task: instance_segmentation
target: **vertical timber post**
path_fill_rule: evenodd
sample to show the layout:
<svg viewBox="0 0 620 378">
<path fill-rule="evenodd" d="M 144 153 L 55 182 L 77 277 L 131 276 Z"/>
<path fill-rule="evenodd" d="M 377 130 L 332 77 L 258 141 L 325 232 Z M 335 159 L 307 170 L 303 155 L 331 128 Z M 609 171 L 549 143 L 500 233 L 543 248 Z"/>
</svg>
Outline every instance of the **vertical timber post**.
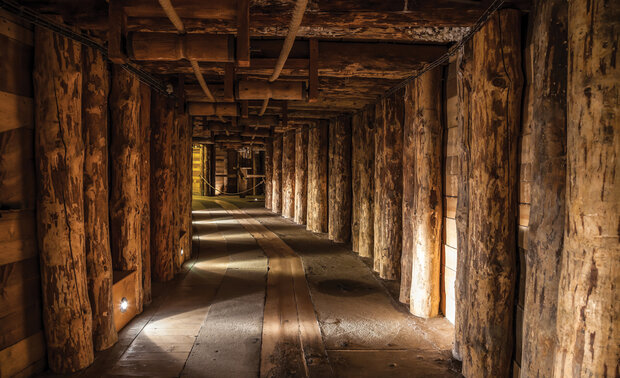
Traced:
<svg viewBox="0 0 620 378">
<path fill-rule="evenodd" d="M 290 130 L 283 133 L 282 152 L 282 216 L 289 218 L 294 218 L 295 206 L 295 130 Z"/>
<path fill-rule="evenodd" d="M 328 147 L 328 121 L 324 120 L 319 120 L 316 124 L 310 127 L 308 141 L 308 172 L 307 229 L 313 232 L 327 232 L 327 225 L 328 221 L 327 210 L 327 193 Z"/>
<path fill-rule="evenodd" d="M 345 243 L 350 240 L 351 232 L 351 203 L 352 199 L 351 178 L 351 117 L 340 117 L 330 122 L 329 152 L 328 185 L 329 190 L 328 193 L 329 200 L 328 205 L 328 235 L 330 239 L 337 243 Z"/>
<path fill-rule="evenodd" d="M 295 222 L 304 226 L 307 222 L 307 189 L 308 167 L 308 127 L 304 126 L 295 131 L 295 214 Z"/>
<path fill-rule="evenodd" d="M 415 147 L 414 199 L 413 242 L 411 274 L 410 312 L 417 316 L 427 318 L 435 316 L 439 313 L 440 289 L 440 276 L 442 237 L 443 203 L 442 192 L 442 141 L 443 131 L 441 119 L 441 99 L 442 71 L 436 68 L 425 73 L 410 83 L 414 115 L 414 124 L 413 143 Z"/>
<path fill-rule="evenodd" d="M 620 11 L 618 1 L 569 1 L 568 14 L 567 154 L 566 220 L 559 287 L 557 321 L 558 342 L 553 376 L 617 376 L 619 369 L 618 324 L 620 320 L 620 294 L 619 290 L 620 250 L 619 244 L 620 186 L 620 119 L 618 115 L 618 88 L 620 84 L 620 74 L 618 64 L 618 22 Z"/>
<path fill-rule="evenodd" d="M 273 168 L 272 181 L 272 211 L 275 213 L 282 213 L 282 150 L 283 138 L 281 133 L 274 135 L 273 140 L 273 147 L 272 164 Z"/>
<path fill-rule="evenodd" d="M 150 143 L 151 123 L 150 119 L 151 109 L 151 88 L 144 84 L 140 84 L 140 138 L 141 142 L 140 147 L 140 198 L 141 202 L 140 213 L 141 223 L 140 227 L 141 239 L 142 281 L 144 300 L 144 304 L 150 304 L 152 299 L 151 280 L 150 238 L 151 240 L 150 221 Z"/>
<path fill-rule="evenodd" d="M 402 209 L 402 240 L 401 271 L 399 301 L 402 303 L 409 304 L 412 290 L 412 269 L 414 248 L 415 208 L 416 163 L 415 159 L 416 153 L 415 137 L 416 121 L 417 121 L 414 85 L 410 83 L 405 87 L 404 106 L 403 137 L 403 186 Z"/>
<path fill-rule="evenodd" d="M 151 112 L 151 177 L 150 192 L 151 214 L 151 271 L 153 280 L 161 281 L 169 281 L 174 277 L 173 254 L 173 201 L 172 195 L 174 183 L 172 171 L 173 167 L 172 142 L 174 129 L 173 124 L 173 110 L 171 101 L 158 93 L 153 93 Z"/>
<path fill-rule="evenodd" d="M 373 248 L 374 232 L 373 225 L 374 175 L 374 107 L 370 106 L 362 111 L 360 143 L 359 188 L 355 189 L 360 191 L 359 201 L 358 224 L 359 239 L 358 242 L 358 252 L 361 257 L 372 257 L 373 253 Z"/>
<path fill-rule="evenodd" d="M 34 60 L 35 155 L 38 184 L 37 197 L 37 216 L 38 244 L 40 253 L 43 306 L 43 317 L 47 346 L 48 363 L 51 370 L 57 373 L 70 373 L 84 368 L 93 362 L 92 316 L 88 293 L 85 248 L 83 171 L 84 167 L 84 145 L 82 139 L 82 99 L 81 46 L 76 43 L 43 28 L 35 27 L 34 38 L 35 51 Z"/>
<path fill-rule="evenodd" d="M 273 183 L 272 179 L 273 175 L 273 142 L 271 138 L 266 141 L 265 150 L 264 170 L 265 176 L 264 175 L 265 207 L 267 209 L 272 209 L 272 187 Z"/>
<path fill-rule="evenodd" d="M 534 70 L 532 108 L 532 139 L 534 143 L 532 164 L 531 209 L 528 230 L 529 237 L 526 253 L 526 275 L 523 329 L 523 349 L 521 363 L 521 376 L 553 376 L 553 370 L 556 340 L 557 295 L 564 235 L 566 172 L 566 97 L 567 75 L 567 19 L 568 5 L 566 0 L 535 1 L 531 33 L 531 45 Z"/>
<path fill-rule="evenodd" d="M 374 237 L 373 244 L 373 269 L 378 272 L 381 264 L 381 255 L 380 253 L 383 236 L 385 228 L 381 226 L 384 221 L 383 214 L 384 216 L 383 205 L 384 201 L 383 192 L 385 187 L 383 178 L 384 172 L 384 119 L 383 121 L 384 114 L 385 100 L 381 99 L 375 106 L 375 116 L 373 121 L 374 125 L 374 153 L 375 157 L 374 172 L 374 181 L 373 232 Z"/>
<path fill-rule="evenodd" d="M 100 51 L 82 46 L 82 124 L 84 144 L 84 218 L 88 288 L 93 320 L 93 343 L 95 351 L 105 350 L 115 344 L 118 338 L 112 316 L 113 312 L 112 291 L 113 284 L 112 261 L 110 246 L 108 200 L 108 107 L 109 79 L 107 63 Z"/>
<path fill-rule="evenodd" d="M 469 188 L 468 274 L 467 323 L 464 330 L 465 342 L 463 352 L 463 374 L 468 377 L 487 376 L 508 376 L 511 364 L 512 346 L 513 304 L 516 273 L 516 216 L 518 167 L 517 148 L 520 120 L 522 83 L 520 34 L 521 16 L 517 10 L 506 9 L 496 12 L 487 23 L 473 38 L 473 46 L 471 106 L 471 140 L 477 142 L 470 145 L 469 158 L 470 169 Z"/>
</svg>

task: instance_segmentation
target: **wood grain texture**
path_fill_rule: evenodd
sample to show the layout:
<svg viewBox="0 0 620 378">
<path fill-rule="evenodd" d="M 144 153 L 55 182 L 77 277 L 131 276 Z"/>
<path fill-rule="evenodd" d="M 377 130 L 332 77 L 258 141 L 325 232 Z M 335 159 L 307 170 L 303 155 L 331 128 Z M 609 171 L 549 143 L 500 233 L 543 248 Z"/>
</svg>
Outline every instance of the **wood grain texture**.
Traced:
<svg viewBox="0 0 620 378">
<path fill-rule="evenodd" d="M 620 16 L 619 1 L 570 1 L 568 8 L 568 68 L 567 101 L 567 177 L 564 240 L 559 284 L 557 321 L 558 341 L 554 367 L 554 376 L 618 376 L 620 355 L 618 325 L 620 318 L 620 294 L 618 290 L 620 283 L 620 250 L 619 246 L 620 184 L 620 146 L 618 108 L 618 89 L 620 85 L 620 74 L 618 64 L 618 20 Z"/>
<path fill-rule="evenodd" d="M 294 219 L 296 223 L 304 225 L 307 223 L 307 214 L 308 172 L 308 127 L 303 127 L 295 131 L 295 214 Z"/>
<path fill-rule="evenodd" d="M 351 190 L 351 117 L 341 117 L 330 121 L 329 130 L 329 139 L 328 196 L 329 200 L 328 205 L 328 235 L 331 240 L 338 243 L 346 243 L 350 240 L 351 232 L 351 199 L 352 195 Z"/>
<path fill-rule="evenodd" d="M 150 184 L 151 178 L 150 155 L 151 125 L 151 88 L 144 84 L 140 84 L 140 141 L 140 196 L 141 204 L 140 213 L 141 223 L 140 227 L 141 241 L 142 276 L 143 300 L 144 304 L 149 304 L 152 300 L 151 273 L 151 246 L 150 242 L 151 236 L 150 207 Z"/>
<path fill-rule="evenodd" d="M 180 247 L 183 251 L 183 255 L 180 255 L 183 263 L 192 257 L 192 211 L 191 204 L 192 200 L 191 189 L 191 172 L 192 168 L 191 155 L 191 137 L 192 133 L 191 126 L 186 112 L 179 123 L 179 140 L 180 138 L 179 148 L 180 158 L 178 167 L 180 176 L 179 181 L 179 211 L 181 222 L 181 232 Z"/>
<path fill-rule="evenodd" d="M 265 178 L 264 176 L 265 204 L 265 208 L 270 210 L 272 207 L 272 190 L 273 183 L 272 179 L 273 175 L 273 140 L 268 138 L 266 145 L 264 166 Z"/>
<path fill-rule="evenodd" d="M 84 168 L 84 146 L 82 137 L 81 96 L 82 91 L 81 48 L 79 44 L 40 28 L 35 29 L 35 66 L 33 77 L 37 112 L 35 120 L 35 146 L 38 183 L 37 200 L 38 239 L 41 264 L 41 277 L 43 292 L 43 314 L 49 368 L 58 373 L 74 372 L 93 363 L 92 317 L 88 294 L 85 245 L 83 172 Z"/>
<path fill-rule="evenodd" d="M 282 134 L 276 134 L 273 138 L 272 144 L 273 146 L 273 154 L 272 165 L 273 169 L 272 180 L 272 211 L 275 213 L 282 213 L 282 153 L 283 139 Z"/>
<path fill-rule="evenodd" d="M 373 233 L 374 237 L 373 244 L 373 270 L 378 273 L 381 263 L 380 253 L 382 246 L 382 241 L 385 229 L 382 225 L 384 212 L 383 209 L 384 198 L 383 193 L 385 186 L 383 182 L 384 168 L 384 114 L 385 101 L 381 100 L 375 105 L 374 120 L 373 119 L 375 133 L 374 136 L 374 153 L 375 157 L 374 174 L 374 190 Z"/>
<path fill-rule="evenodd" d="M 526 263 L 525 298 L 523 316 L 523 349 L 520 363 L 522 376 L 553 376 L 556 339 L 557 295 L 560 273 L 561 260 L 564 238 L 566 182 L 566 121 L 567 51 L 568 3 L 564 0 L 535 1 L 531 32 L 531 43 L 533 66 L 531 109 L 531 137 L 534 142 L 531 166 L 532 177 L 531 188 L 531 211 L 527 230 L 531 235 L 526 246 Z"/>
<path fill-rule="evenodd" d="M 458 147 L 458 166 L 457 203 L 455 211 L 455 218 L 458 244 L 457 265 L 455 285 L 455 340 L 453 350 L 453 357 L 462 361 L 465 341 L 465 330 L 467 326 L 468 318 L 467 314 L 468 308 L 469 288 L 467 284 L 469 268 L 468 249 L 469 225 L 469 162 L 471 143 L 470 139 L 471 131 L 471 105 L 470 100 L 472 88 L 472 77 L 473 73 L 472 58 L 473 50 L 471 40 L 458 52 L 456 63 L 457 95 L 457 123 Z M 444 194 L 448 194 L 447 188 L 444 187 Z"/>
<path fill-rule="evenodd" d="M 413 256 L 414 246 L 415 199 L 416 171 L 416 148 L 415 141 L 416 115 L 417 105 L 414 101 L 414 85 L 410 84 L 405 88 L 404 105 L 403 138 L 403 186 L 402 209 L 402 241 L 401 270 L 399 300 L 401 303 L 410 304 L 411 290 Z"/>
<path fill-rule="evenodd" d="M 174 277 L 173 254 L 174 241 L 173 224 L 173 199 L 171 194 L 175 185 L 173 173 L 172 136 L 174 130 L 173 110 L 171 101 L 158 94 L 152 93 L 151 120 L 151 146 L 150 150 L 151 164 L 150 200 L 151 218 L 151 269 L 152 279 L 158 281 L 169 281 Z"/>
<path fill-rule="evenodd" d="M 380 192 L 381 198 L 379 206 L 381 213 L 379 244 L 375 243 L 374 257 L 375 261 L 375 267 L 381 278 L 396 280 L 400 279 L 400 261 L 402 249 L 402 187 L 403 183 L 402 174 L 403 129 L 404 113 L 404 94 L 402 90 L 388 97 L 383 102 L 383 110 L 381 117 L 383 131 L 382 135 L 381 168 L 380 180 L 374 182 L 381 186 Z"/>
<path fill-rule="evenodd" d="M 82 118 L 84 149 L 84 216 L 86 259 L 88 290 L 93 320 L 93 344 L 96 351 L 105 350 L 115 344 L 118 339 L 112 316 L 113 311 L 112 294 L 112 258 L 110 246 L 108 164 L 108 107 L 109 79 L 107 63 L 100 52 L 83 46 L 82 51 L 82 68 L 83 72 L 82 89 Z"/>
<path fill-rule="evenodd" d="M 140 84 L 137 79 L 119 66 L 114 65 L 112 69 L 110 96 L 111 125 L 110 144 L 110 236 L 114 270 L 135 270 L 137 275 L 137 282 L 142 282 L 141 229 L 140 209 L 141 205 L 140 194 L 140 140 L 139 136 L 140 126 Z M 142 311 L 142 285 L 137 285 L 136 294 L 138 314 Z"/>
<path fill-rule="evenodd" d="M 413 240 L 411 275 L 410 312 L 417 316 L 427 318 L 438 315 L 440 296 L 440 274 L 442 239 L 443 202 L 442 197 L 442 144 L 443 131 L 441 119 L 441 87 L 442 73 L 439 68 L 427 72 L 410 83 L 412 99 L 415 109 L 413 143 L 415 147 L 414 201 Z"/>
<path fill-rule="evenodd" d="M 321 120 L 315 125 L 311 126 L 309 130 L 308 149 L 308 180 L 307 229 L 313 232 L 327 232 L 328 226 L 327 206 L 328 146 L 328 120 Z"/>
<path fill-rule="evenodd" d="M 34 134 L 31 128 L 21 127 L 0 133 L 0 186 L 2 189 L 0 192 L 0 208 L 5 209 L 34 209 L 35 205 L 35 190 L 34 157 L 33 144 Z"/>
<path fill-rule="evenodd" d="M 360 113 L 354 113 L 351 121 L 352 135 L 351 167 L 352 195 L 352 204 L 351 227 L 351 239 L 352 251 L 359 253 L 359 226 L 360 196 L 361 196 L 360 189 L 361 152 L 361 135 L 363 131 L 362 127 L 362 117 Z"/>
<path fill-rule="evenodd" d="M 375 130 L 374 117 L 374 106 L 366 107 L 362 112 L 362 130 L 360 142 L 360 146 L 359 185 L 359 190 L 361 194 L 359 198 L 359 229 L 358 252 L 360 256 L 372 258 L 374 245 L 374 166 L 375 162 L 374 147 L 374 134 Z"/>
<path fill-rule="evenodd" d="M 502 10 L 495 13 L 487 23 L 473 38 L 473 70 L 471 98 L 471 137 L 472 143 L 468 159 L 470 163 L 469 184 L 468 275 L 467 321 L 463 354 L 463 375 L 468 376 L 509 376 L 513 346 L 513 304 L 516 275 L 516 211 L 518 183 L 518 164 L 517 145 L 520 121 L 522 83 L 520 34 L 521 16 L 516 10 Z"/>
<path fill-rule="evenodd" d="M 295 130 L 285 131 L 283 135 L 282 154 L 282 216 L 289 218 L 294 218 L 295 212 Z"/>
</svg>

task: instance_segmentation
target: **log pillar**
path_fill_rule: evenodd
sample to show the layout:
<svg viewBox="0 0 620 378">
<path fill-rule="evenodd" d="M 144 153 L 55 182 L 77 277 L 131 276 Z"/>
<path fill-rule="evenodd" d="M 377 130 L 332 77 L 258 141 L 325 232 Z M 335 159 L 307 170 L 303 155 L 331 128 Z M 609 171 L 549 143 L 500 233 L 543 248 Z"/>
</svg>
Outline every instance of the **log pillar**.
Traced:
<svg viewBox="0 0 620 378">
<path fill-rule="evenodd" d="M 381 186 L 380 192 L 381 198 L 379 207 L 374 209 L 381 212 L 379 244 L 375 243 L 374 264 L 381 278 L 388 279 L 400 279 L 400 260 L 402 249 L 402 162 L 403 140 L 404 96 L 403 92 L 397 92 L 383 100 L 381 119 L 383 128 L 381 142 L 381 172 L 379 181 L 375 183 Z"/>
<path fill-rule="evenodd" d="M 295 217 L 294 219 L 296 223 L 304 225 L 307 223 L 307 197 L 308 151 L 308 128 L 305 126 L 295 132 L 295 213 Z"/>
<path fill-rule="evenodd" d="M 522 87 L 520 32 L 521 16 L 518 11 L 506 9 L 495 13 L 473 39 L 471 107 L 471 139 L 469 160 L 469 207 L 468 256 L 469 266 L 467 282 L 469 296 L 466 300 L 468 318 L 464 330 L 465 341 L 463 352 L 463 374 L 467 377 L 490 376 L 508 376 L 511 367 L 515 279 L 516 275 L 516 216 L 518 167 L 517 146 L 520 124 L 520 107 Z"/>
<path fill-rule="evenodd" d="M 559 289 L 557 319 L 558 344 L 554 367 L 554 376 L 617 376 L 619 369 L 618 325 L 620 321 L 620 293 L 618 289 L 620 281 L 620 250 L 619 245 L 620 189 L 620 118 L 618 114 L 618 89 L 620 85 L 620 74 L 618 64 L 618 22 L 620 11 L 618 1 L 591 1 L 579 0 L 569 2 L 568 17 L 567 147 L 566 217 Z"/>
<path fill-rule="evenodd" d="M 359 153 L 361 155 L 359 159 L 359 188 L 353 191 L 359 190 L 360 194 L 359 199 L 358 254 L 363 257 L 372 257 L 374 245 L 374 221 L 373 214 L 374 210 L 373 206 L 374 198 L 374 162 L 375 158 L 374 151 L 374 106 L 368 107 L 362 111 L 360 144 Z"/>
<path fill-rule="evenodd" d="M 351 232 L 351 203 L 352 199 L 351 178 L 351 117 L 340 117 L 330 122 L 329 135 L 329 143 L 328 192 L 329 199 L 328 206 L 328 238 L 337 243 L 345 243 L 350 240 Z"/>
<path fill-rule="evenodd" d="M 361 113 L 359 112 L 353 115 L 351 121 L 352 136 L 351 157 L 352 205 L 351 224 L 351 243 L 353 252 L 359 253 L 359 225 L 360 217 L 359 215 L 361 203 L 360 199 L 361 195 L 360 188 L 361 153 L 362 135 L 363 130 L 362 117 Z"/>
<path fill-rule="evenodd" d="M 35 27 L 34 38 L 34 69 L 33 73 L 35 116 L 35 151 L 38 187 L 37 194 L 37 217 L 38 245 L 40 258 L 44 322 L 49 368 L 56 373 L 69 373 L 84 368 L 93 362 L 92 315 L 88 292 L 85 245 L 83 172 L 84 168 L 84 144 L 82 138 L 82 106 L 81 45 L 42 28 Z"/>
<path fill-rule="evenodd" d="M 181 256 L 180 252 L 181 264 L 189 259 L 192 255 L 192 222 L 191 201 L 192 195 L 191 191 L 192 181 L 192 148 L 191 143 L 192 133 L 191 124 L 187 113 L 183 113 L 180 118 L 179 127 L 179 165 L 178 169 L 179 173 L 179 196 L 180 232 L 180 250 L 184 252 Z"/>
<path fill-rule="evenodd" d="M 265 207 L 267 209 L 272 209 L 272 204 L 273 170 L 273 143 L 272 139 L 266 140 L 266 145 L 264 165 L 264 174 L 265 172 L 264 183 Z"/>
<path fill-rule="evenodd" d="M 150 240 L 151 236 L 150 223 L 150 145 L 151 123 L 150 117 L 151 111 L 151 88 L 144 84 L 140 84 L 140 89 L 140 150 L 140 197 L 141 203 L 140 210 L 141 226 L 140 224 L 141 244 L 142 274 L 142 283 L 144 300 L 144 304 L 148 304 L 152 301 L 151 278 Z"/>
<path fill-rule="evenodd" d="M 404 104 L 403 145 L 403 187 L 402 210 L 402 225 L 403 229 L 402 236 L 401 270 L 399 301 L 406 304 L 410 303 L 411 292 L 412 271 L 415 237 L 414 238 L 415 221 L 416 159 L 415 135 L 417 116 L 416 112 L 417 108 L 414 99 L 416 94 L 414 85 L 410 82 L 405 89 Z"/>
<path fill-rule="evenodd" d="M 109 85 L 107 63 L 100 52 L 83 46 L 82 51 L 83 76 L 82 87 L 82 121 L 84 145 L 84 220 L 88 289 L 93 321 L 93 344 L 96 351 L 105 350 L 115 344 L 118 338 L 112 316 L 113 312 L 112 289 L 113 285 L 112 262 L 109 233 L 108 190 L 108 102 Z"/>
<path fill-rule="evenodd" d="M 141 231 L 140 206 L 140 132 L 140 84 L 137 79 L 119 66 L 114 65 L 112 71 L 110 100 L 111 122 L 110 157 L 110 236 L 114 270 L 136 271 L 137 282 L 142 283 Z M 141 313 L 143 297 L 141 284 L 137 284 L 135 290 L 137 303 L 135 303 L 137 313 Z"/>
<path fill-rule="evenodd" d="M 290 130 L 283 133 L 282 154 L 282 216 L 293 219 L 295 211 L 295 130 Z"/>
<path fill-rule="evenodd" d="M 161 94 L 153 93 L 151 112 L 151 178 L 150 189 L 151 219 L 151 271 L 153 279 L 159 281 L 170 281 L 174 276 L 173 253 L 174 244 L 173 223 L 173 198 L 172 194 L 174 186 L 172 144 L 174 127 L 173 112 L 173 104 Z"/>
<path fill-rule="evenodd" d="M 272 211 L 275 213 L 281 213 L 282 209 L 282 147 L 283 139 L 282 134 L 276 134 L 273 139 L 273 146 L 272 165 L 273 169 L 272 180 Z"/>
<path fill-rule="evenodd" d="M 384 214 L 382 206 L 384 202 L 383 190 L 385 186 L 383 182 L 384 166 L 384 145 L 383 141 L 384 137 L 384 121 L 383 117 L 385 101 L 381 100 L 375 105 L 374 124 L 374 152 L 375 158 L 374 173 L 374 190 L 373 223 L 373 267 L 374 271 L 379 271 L 381 259 L 379 253 L 382 247 L 381 245 L 385 228 L 381 226 L 384 221 Z"/>
<path fill-rule="evenodd" d="M 175 275 L 180 271 L 182 263 L 182 258 L 180 251 L 181 220 L 180 205 L 180 190 L 181 164 L 180 159 L 181 155 L 180 150 L 180 126 L 184 121 L 184 116 L 180 110 L 176 108 L 177 104 L 173 104 L 173 117 L 171 141 L 172 147 L 172 167 L 171 171 L 173 184 L 170 192 L 172 207 L 173 230 L 172 231 L 173 238 L 172 251 L 174 270 Z"/>
<path fill-rule="evenodd" d="M 327 206 L 327 177 L 328 155 L 328 120 L 319 120 L 316 124 L 310 127 L 308 141 L 308 182 L 307 219 L 307 230 L 314 232 L 327 232 L 328 225 Z"/>
<path fill-rule="evenodd" d="M 557 336 L 556 331 L 556 321 L 558 297 L 547 293 L 557 293 L 558 289 L 564 233 L 566 172 L 566 96 L 567 74 L 567 2 L 563 0 L 535 1 L 531 34 L 531 42 L 534 76 L 532 81 L 533 89 L 531 118 L 533 147 L 531 194 L 531 208 L 528 229 L 528 244 L 526 252 L 526 276 L 523 327 L 523 344 L 521 364 L 521 373 L 523 377 L 531 376 L 552 377 Z"/>
<path fill-rule="evenodd" d="M 443 204 L 442 179 L 443 175 L 442 156 L 443 150 L 442 139 L 443 131 L 441 119 L 441 87 L 442 83 L 441 70 L 437 68 L 425 73 L 409 84 L 412 103 L 414 107 L 413 131 L 414 161 L 413 205 L 415 215 L 413 220 L 412 265 L 407 267 L 411 272 L 410 312 L 417 316 L 427 318 L 438 315 L 440 296 L 440 277 L 442 238 Z"/>
</svg>

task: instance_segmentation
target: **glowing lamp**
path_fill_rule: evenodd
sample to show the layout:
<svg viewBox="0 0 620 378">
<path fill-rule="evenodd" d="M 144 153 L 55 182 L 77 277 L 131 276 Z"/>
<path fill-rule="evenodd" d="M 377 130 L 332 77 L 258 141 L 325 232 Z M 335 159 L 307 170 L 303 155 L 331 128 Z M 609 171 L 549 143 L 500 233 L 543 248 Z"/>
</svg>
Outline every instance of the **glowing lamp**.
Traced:
<svg viewBox="0 0 620 378">
<path fill-rule="evenodd" d="M 180 255 L 183 256 L 184 252 L 183 248 L 181 248 L 180 251 Z"/>
<path fill-rule="evenodd" d="M 128 308 L 128 301 L 124 296 L 121 300 L 120 305 L 120 310 L 123 314 Z"/>
</svg>

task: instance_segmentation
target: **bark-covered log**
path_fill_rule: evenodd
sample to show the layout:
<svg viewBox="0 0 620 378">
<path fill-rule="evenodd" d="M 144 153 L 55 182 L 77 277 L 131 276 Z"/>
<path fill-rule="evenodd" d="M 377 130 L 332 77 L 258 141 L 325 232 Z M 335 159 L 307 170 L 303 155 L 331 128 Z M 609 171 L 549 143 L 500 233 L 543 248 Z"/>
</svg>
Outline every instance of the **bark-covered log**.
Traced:
<svg viewBox="0 0 620 378">
<path fill-rule="evenodd" d="M 272 209 L 272 189 L 273 183 L 272 179 L 273 175 L 273 139 L 268 139 L 266 143 L 264 166 L 265 178 L 264 176 L 265 204 L 265 209 Z"/>
<path fill-rule="evenodd" d="M 181 233 L 180 245 L 180 249 L 183 253 L 179 253 L 182 263 L 190 258 L 192 254 L 191 245 L 192 234 L 191 211 L 191 196 L 192 174 L 192 159 L 191 136 L 191 124 L 186 112 L 180 116 L 179 123 L 179 165 L 178 169 L 179 173 L 179 182 L 178 186 L 179 194 L 179 208 Z"/>
<path fill-rule="evenodd" d="M 470 154 L 468 255 L 469 267 L 467 283 L 469 292 L 466 328 L 462 330 L 465 335 L 463 354 L 463 374 L 468 377 L 489 376 L 509 376 L 513 346 L 513 305 L 516 270 L 516 216 L 518 167 L 517 144 L 520 125 L 520 108 L 522 85 L 520 33 L 521 18 L 518 11 L 507 9 L 495 13 L 473 39 L 473 72 L 471 98 L 471 137 Z"/>
<path fill-rule="evenodd" d="M 412 265 L 414 246 L 415 192 L 415 174 L 416 168 L 415 161 L 416 149 L 415 145 L 416 109 L 414 86 L 410 84 L 405 88 L 404 105 L 403 144 L 403 187 L 402 210 L 402 240 L 401 271 L 399 301 L 406 304 L 410 304 L 412 273 Z"/>
<path fill-rule="evenodd" d="M 295 222 L 304 225 L 307 223 L 307 199 L 308 155 L 308 127 L 304 127 L 297 130 L 295 134 L 295 216 Z"/>
<path fill-rule="evenodd" d="M 353 252 L 359 252 L 359 222 L 360 220 L 359 215 L 361 203 L 360 199 L 361 195 L 360 188 L 360 175 L 362 154 L 360 150 L 361 148 L 363 127 L 362 114 L 360 112 L 353 114 L 351 122 L 352 146 L 351 158 L 352 204 L 351 227 L 351 243 Z"/>
<path fill-rule="evenodd" d="M 173 126 L 171 143 L 172 145 L 172 175 L 173 185 L 170 193 L 172 206 L 172 232 L 173 238 L 172 251 L 174 270 L 175 274 L 180 271 L 182 263 L 182 257 L 180 253 L 181 216 L 180 211 L 180 189 L 181 163 L 180 159 L 181 155 L 180 148 L 180 126 L 184 121 L 184 116 L 178 108 L 177 110 L 176 103 L 173 112 Z"/>
<path fill-rule="evenodd" d="M 552 377 L 556 340 L 557 293 L 559 281 L 564 232 L 566 172 L 566 96 L 567 74 L 567 15 L 568 5 L 566 0 L 535 1 L 531 33 L 531 46 L 534 71 L 532 81 L 533 88 L 532 105 L 532 140 L 534 144 L 532 161 L 531 208 L 528 229 L 528 243 L 526 253 L 526 275 L 523 323 L 523 344 L 521 364 L 521 376 Z"/>
<path fill-rule="evenodd" d="M 404 94 L 400 91 L 384 99 L 382 118 L 382 141 L 381 172 L 380 181 L 375 183 L 381 186 L 380 192 L 382 197 L 380 203 L 381 218 L 379 243 L 374 255 L 375 265 L 380 277 L 386 279 L 400 279 L 400 260 L 402 249 L 402 157 L 403 146 Z"/>
<path fill-rule="evenodd" d="M 140 89 L 141 100 L 140 105 L 140 193 L 141 206 L 140 211 L 141 224 L 140 228 L 141 240 L 142 276 L 143 298 L 144 304 L 150 304 L 152 299 L 151 280 L 151 261 L 150 256 L 151 252 L 150 237 L 151 239 L 150 220 L 150 145 L 151 123 L 150 119 L 151 109 L 151 88 L 144 84 L 141 84 Z"/>
<path fill-rule="evenodd" d="M 110 100 L 111 122 L 110 160 L 110 235 L 114 270 L 136 271 L 138 283 L 142 282 L 141 229 L 140 208 L 141 210 L 140 189 L 140 84 L 137 79 L 119 66 L 114 65 L 112 73 Z M 143 297 L 141 283 L 136 288 L 136 312 L 141 313 Z"/>
<path fill-rule="evenodd" d="M 327 183 L 328 149 L 328 120 L 319 120 L 316 125 L 312 126 L 309 131 L 308 146 L 308 178 L 307 229 L 313 232 L 327 232 L 328 225 L 327 206 Z"/>
<path fill-rule="evenodd" d="M 360 193 L 359 200 L 359 242 L 359 255 L 363 257 L 373 257 L 374 229 L 373 205 L 374 195 L 374 154 L 374 106 L 368 107 L 362 111 L 362 127 L 360 151 L 361 156 L 360 160 L 359 185 L 358 189 Z"/>
<path fill-rule="evenodd" d="M 281 213 L 282 209 L 282 147 L 283 139 L 282 134 L 276 134 L 273 138 L 273 144 L 272 166 L 273 170 L 272 177 L 272 211 L 275 213 Z"/>
<path fill-rule="evenodd" d="M 329 147 L 328 188 L 328 195 L 329 199 L 328 206 L 328 235 L 331 240 L 338 243 L 345 243 L 350 240 L 351 232 L 351 119 L 348 117 L 340 117 L 330 123 Z"/>
<path fill-rule="evenodd" d="M 151 219 L 151 271 L 153 279 L 159 281 L 169 281 L 174 277 L 173 254 L 174 243 L 173 224 L 173 199 L 172 194 L 174 186 L 172 144 L 174 127 L 173 110 L 173 104 L 161 94 L 153 93 L 151 112 L 151 147 L 150 151 L 151 161 L 151 178 L 150 189 Z"/>
<path fill-rule="evenodd" d="M 295 130 L 289 130 L 283 134 L 282 153 L 282 216 L 293 219 L 295 210 Z"/>
<path fill-rule="evenodd" d="M 113 319 L 112 285 L 113 287 L 112 260 L 110 246 L 108 200 L 108 108 L 109 79 L 107 63 L 100 52 L 83 46 L 82 51 L 83 74 L 82 89 L 82 121 L 84 145 L 84 218 L 87 274 L 88 278 L 88 288 L 93 321 L 93 344 L 96 351 L 104 350 L 115 344 L 118 338 Z"/>
<path fill-rule="evenodd" d="M 618 376 L 620 355 L 618 327 L 620 320 L 620 273 L 619 221 L 620 217 L 620 118 L 618 114 L 618 89 L 620 85 L 620 75 L 618 63 L 618 21 L 620 17 L 620 4 L 616 1 L 579 1 L 569 1 L 568 19 L 567 147 L 566 217 L 559 289 L 557 320 L 558 343 L 555 360 L 554 377 L 569 376 L 593 377 Z"/>
<path fill-rule="evenodd" d="M 468 321 L 467 313 L 468 309 L 467 301 L 469 297 L 467 281 L 469 277 L 468 241 L 469 229 L 469 170 L 471 115 L 471 104 L 470 99 L 472 87 L 472 42 L 470 39 L 458 53 L 456 65 L 457 77 L 457 124 L 458 146 L 458 162 L 457 207 L 455 213 L 455 220 L 457 231 L 457 267 L 455 285 L 455 339 L 453 349 L 453 356 L 458 360 L 462 360 L 462 347 L 464 343 L 464 334 Z"/>
<path fill-rule="evenodd" d="M 383 191 L 385 187 L 383 183 L 384 167 L 384 118 L 384 113 L 385 101 L 381 100 L 375 105 L 374 124 L 374 153 L 375 157 L 374 174 L 374 190 L 373 223 L 374 238 L 373 243 L 373 267 L 374 271 L 379 271 L 381 264 L 380 253 L 383 236 L 385 229 L 382 225 L 384 218 L 383 206 L 384 200 Z"/>
<path fill-rule="evenodd" d="M 410 312 L 417 316 L 426 318 L 436 316 L 439 312 L 440 290 L 440 275 L 442 240 L 443 203 L 442 196 L 442 136 L 443 132 L 441 120 L 441 70 L 436 68 L 425 73 L 410 83 L 412 100 L 414 107 L 414 125 L 413 144 L 415 148 L 414 196 L 413 243 L 411 278 Z"/>
<path fill-rule="evenodd" d="M 42 28 L 36 27 L 34 35 L 35 54 L 34 59 L 35 147 L 37 182 L 37 216 L 38 244 L 41 263 L 41 275 L 43 310 L 48 362 L 51 370 L 57 373 L 69 373 L 83 368 L 93 363 L 92 317 L 88 294 L 85 248 L 83 171 L 84 167 L 84 144 L 82 138 L 82 106 L 81 45 Z"/>
</svg>

